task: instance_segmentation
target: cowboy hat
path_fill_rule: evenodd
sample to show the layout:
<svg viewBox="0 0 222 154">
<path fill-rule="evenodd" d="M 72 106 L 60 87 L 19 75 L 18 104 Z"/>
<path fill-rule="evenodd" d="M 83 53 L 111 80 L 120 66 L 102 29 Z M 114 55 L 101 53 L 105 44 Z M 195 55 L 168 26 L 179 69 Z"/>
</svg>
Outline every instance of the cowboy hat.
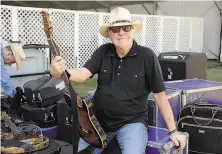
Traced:
<svg viewBox="0 0 222 154">
<path fill-rule="evenodd" d="M 99 29 L 100 34 L 105 37 L 107 38 L 109 37 L 108 30 L 109 27 L 120 26 L 129 25 L 133 25 L 136 29 L 137 33 L 138 32 L 142 29 L 142 23 L 138 22 L 133 22 L 131 18 L 131 14 L 130 14 L 129 10 L 126 9 L 121 7 L 118 7 L 114 9 L 110 12 L 110 23 L 108 24 L 103 24 Z"/>
<path fill-rule="evenodd" d="M 14 43 L 8 42 L 8 44 L 10 47 L 12 51 L 15 61 L 17 69 L 18 71 L 21 65 L 23 60 L 26 58 L 25 55 L 24 51 L 21 44 L 17 43 Z"/>
</svg>

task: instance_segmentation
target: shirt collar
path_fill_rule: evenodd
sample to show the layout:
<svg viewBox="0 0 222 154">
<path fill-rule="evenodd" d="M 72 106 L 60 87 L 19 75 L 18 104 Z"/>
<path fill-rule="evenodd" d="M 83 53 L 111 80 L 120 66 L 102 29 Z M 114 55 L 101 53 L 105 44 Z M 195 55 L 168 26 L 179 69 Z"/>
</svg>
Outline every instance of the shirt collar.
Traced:
<svg viewBox="0 0 222 154">
<path fill-rule="evenodd" d="M 136 56 L 137 54 L 137 46 L 138 46 L 135 40 L 133 40 L 133 46 L 132 47 L 126 56 Z M 114 56 L 118 57 L 114 44 L 108 52 L 107 55 Z"/>
</svg>

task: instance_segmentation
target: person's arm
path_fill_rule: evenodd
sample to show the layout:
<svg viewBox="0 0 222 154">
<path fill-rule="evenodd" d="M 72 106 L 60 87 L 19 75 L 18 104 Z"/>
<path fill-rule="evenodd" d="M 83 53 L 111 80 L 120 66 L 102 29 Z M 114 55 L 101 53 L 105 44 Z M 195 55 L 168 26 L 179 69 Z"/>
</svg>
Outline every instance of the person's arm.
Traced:
<svg viewBox="0 0 222 154">
<path fill-rule="evenodd" d="M 162 72 L 159 62 L 154 52 L 153 55 L 153 59 L 152 70 L 150 73 L 150 79 L 151 89 L 154 94 L 155 101 L 158 106 L 161 113 L 167 125 L 168 129 L 170 133 L 170 139 L 174 142 L 176 146 L 180 146 L 178 150 L 181 152 L 184 148 L 186 144 L 186 137 L 178 132 L 176 126 L 174 119 L 173 113 L 171 108 L 167 97 L 164 91 L 166 90 L 164 83 Z"/>
<path fill-rule="evenodd" d="M 101 51 L 104 48 L 100 47 L 94 52 L 91 58 L 87 61 L 83 67 L 74 69 L 67 70 L 67 71 L 70 75 L 69 79 L 72 81 L 79 82 L 83 82 L 94 75 L 95 74 L 99 72 L 102 60 Z M 65 61 L 62 57 L 58 56 L 52 60 L 52 62 L 50 68 L 50 73 L 53 77 L 57 77 L 60 78 L 62 73 L 66 70 L 66 66 Z"/>
<path fill-rule="evenodd" d="M 175 123 L 174 118 L 171 107 L 170 106 L 166 94 L 165 96 L 165 92 L 159 92 L 161 93 L 156 93 L 154 94 L 155 100 L 164 119 L 167 125 L 168 129 L 170 133 L 169 134 L 170 138 L 174 143 L 177 146 L 179 146 L 178 152 L 179 150 L 180 152 L 185 148 L 186 144 L 186 137 L 178 132 Z"/>
<path fill-rule="evenodd" d="M 174 119 L 173 113 L 170 105 L 169 104 L 168 99 L 165 93 L 166 92 L 160 92 L 158 93 L 154 93 L 154 95 L 155 101 L 158 106 L 161 113 L 167 125 L 168 129 L 170 132 L 174 130 L 176 130 L 176 125 Z"/>
<path fill-rule="evenodd" d="M 87 68 L 83 67 L 82 68 L 72 69 L 71 70 L 67 70 L 70 75 L 69 81 L 70 80 L 76 82 L 82 83 L 83 82 L 92 76 L 92 74 Z"/>
<path fill-rule="evenodd" d="M 170 131 L 172 131 L 176 129 L 176 127 L 172 110 L 169 104 L 168 99 L 165 93 L 166 88 L 165 87 L 163 78 L 162 73 L 162 72 L 158 59 L 154 53 L 153 52 L 153 57 L 152 62 L 153 60 L 152 69 L 150 73 L 150 79 L 151 89 L 154 94 L 155 101 L 158 106 L 161 113 L 166 123 L 169 130 Z"/>
<path fill-rule="evenodd" d="M 16 93 L 16 90 L 11 80 L 10 76 L 6 70 L 4 63 L 4 58 L 3 54 L 4 50 L 2 44 L 3 43 L 0 43 L 1 47 L 1 86 L 7 94 L 8 95 L 11 97 L 14 97 Z"/>
<path fill-rule="evenodd" d="M 68 75 L 70 75 L 69 80 L 77 82 L 82 82 L 88 79 L 92 74 L 87 68 L 83 67 L 82 68 L 70 69 L 66 71 L 70 74 Z M 61 74 L 66 70 L 65 61 L 62 57 L 58 56 L 56 56 L 52 61 L 50 68 L 50 74 L 54 77 L 61 78 Z"/>
</svg>

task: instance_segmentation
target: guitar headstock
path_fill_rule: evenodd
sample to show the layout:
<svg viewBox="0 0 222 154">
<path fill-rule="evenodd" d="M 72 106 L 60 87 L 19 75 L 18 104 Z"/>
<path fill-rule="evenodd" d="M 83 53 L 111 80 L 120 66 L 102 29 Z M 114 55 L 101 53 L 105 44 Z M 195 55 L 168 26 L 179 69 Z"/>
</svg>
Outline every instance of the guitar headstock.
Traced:
<svg viewBox="0 0 222 154">
<path fill-rule="evenodd" d="M 42 14 L 44 25 L 44 29 L 46 33 L 47 37 L 47 39 L 52 40 L 52 36 L 53 30 L 50 23 L 49 16 L 48 12 L 44 11 L 41 12 Z"/>
</svg>

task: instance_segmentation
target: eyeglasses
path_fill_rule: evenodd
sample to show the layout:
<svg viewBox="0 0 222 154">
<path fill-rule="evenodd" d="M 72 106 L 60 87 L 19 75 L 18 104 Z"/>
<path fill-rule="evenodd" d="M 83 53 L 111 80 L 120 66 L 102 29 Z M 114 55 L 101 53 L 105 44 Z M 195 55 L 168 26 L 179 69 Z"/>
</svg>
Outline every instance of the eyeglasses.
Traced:
<svg viewBox="0 0 222 154">
<path fill-rule="evenodd" d="M 125 25 L 127 26 L 121 26 L 111 27 L 110 26 L 109 31 L 111 30 L 113 33 L 117 33 L 121 31 L 120 30 L 121 28 L 124 32 L 128 32 L 132 29 L 134 28 L 130 25 Z"/>
</svg>

